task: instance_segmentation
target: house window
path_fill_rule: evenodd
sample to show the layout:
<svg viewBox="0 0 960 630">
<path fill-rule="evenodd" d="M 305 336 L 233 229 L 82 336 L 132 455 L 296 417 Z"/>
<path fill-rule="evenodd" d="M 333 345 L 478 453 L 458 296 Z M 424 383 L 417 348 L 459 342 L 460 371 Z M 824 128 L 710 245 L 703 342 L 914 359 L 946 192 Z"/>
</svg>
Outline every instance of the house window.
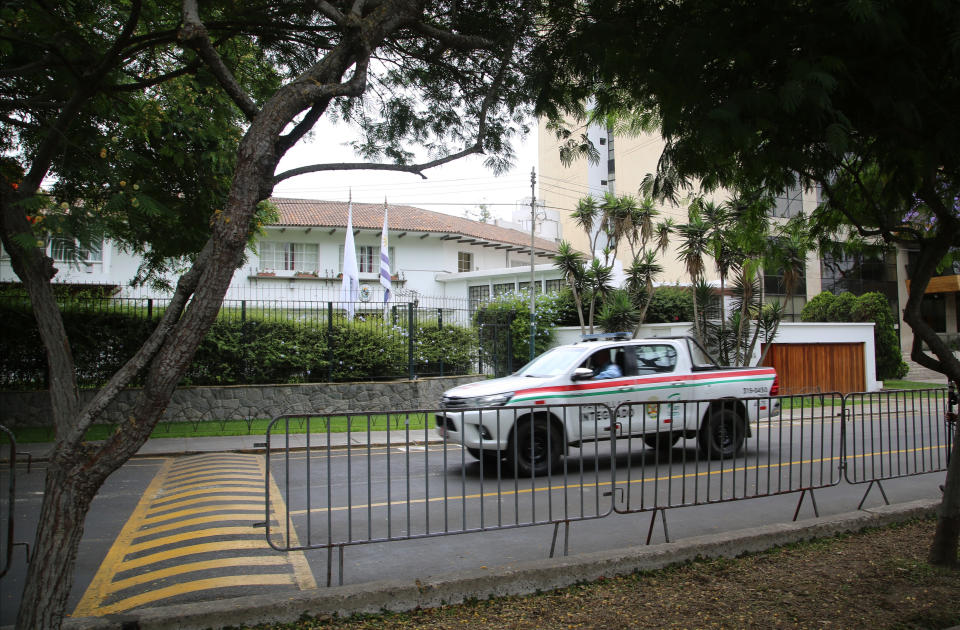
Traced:
<svg viewBox="0 0 960 630">
<path fill-rule="evenodd" d="M 361 273 L 379 273 L 379 249 L 372 246 L 360 246 L 358 257 L 358 271 Z"/>
<path fill-rule="evenodd" d="M 371 273 L 379 275 L 379 246 L 361 246 L 357 248 L 357 255 L 358 273 Z M 394 247 L 390 246 L 388 249 L 388 256 L 390 260 L 390 268 L 391 276 L 395 274 L 397 269 L 395 251 Z M 339 263 L 338 268 L 340 274 L 343 271 L 344 245 L 339 245 Z"/>
<path fill-rule="evenodd" d="M 487 285 L 479 285 L 475 286 L 468 286 L 469 309 L 472 314 L 477 309 L 480 304 L 489 300 L 490 294 L 490 287 Z"/>
<path fill-rule="evenodd" d="M 308 272 L 318 272 L 319 244 L 303 243 L 282 243 L 267 241 L 260 241 L 260 268 L 268 270 L 278 270 Z"/>
<path fill-rule="evenodd" d="M 561 279 L 551 279 L 545 281 L 545 289 L 547 293 L 559 292 L 563 289 L 564 285 L 564 281 Z"/>
<path fill-rule="evenodd" d="M 501 283 L 493 285 L 493 295 L 497 296 L 511 292 L 515 289 L 514 283 L 510 282 L 511 283 Z"/>
<path fill-rule="evenodd" d="M 802 191 L 800 187 L 793 186 L 787 189 L 775 198 L 774 216 L 782 218 L 791 218 L 798 215 L 802 212 Z"/>
<path fill-rule="evenodd" d="M 95 241 L 82 246 L 76 239 L 59 237 L 51 240 L 49 247 L 49 254 L 55 261 L 62 262 L 102 262 L 102 241 Z"/>
<path fill-rule="evenodd" d="M 458 266 L 458 272 L 469 272 L 473 270 L 473 266 L 472 253 L 468 252 L 458 252 L 458 258 L 457 262 Z"/>
<path fill-rule="evenodd" d="M 868 292 L 875 291 L 885 294 L 894 314 L 899 311 L 896 262 L 896 254 L 893 250 L 886 252 L 865 252 L 850 254 L 825 254 L 821 261 L 821 275 L 822 289 L 837 294 L 848 291 L 858 296 Z"/>
<path fill-rule="evenodd" d="M 524 282 L 519 282 L 518 284 L 520 292 L 529 291 L 530 282 L 528 281 Z M 541 281 L 536 281 L 534 286 L 537 294 L 542 292 Z"/>
</svg>

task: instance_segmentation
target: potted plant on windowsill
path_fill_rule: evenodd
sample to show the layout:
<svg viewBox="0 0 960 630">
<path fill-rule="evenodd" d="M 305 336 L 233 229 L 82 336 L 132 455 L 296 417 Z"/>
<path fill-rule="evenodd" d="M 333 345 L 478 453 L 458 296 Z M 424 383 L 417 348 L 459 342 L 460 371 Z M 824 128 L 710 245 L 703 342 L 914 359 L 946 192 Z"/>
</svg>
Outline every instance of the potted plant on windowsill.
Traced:
<svg viewBox="0 0 960 630">
<path fill-rule="evenodd" d="M 294 273 L 294 277 L 299 278 L 317 278 L 319 277 L 317 272 L 302 271 L 298 271 Z"/>
<path fill-rule="evenodd" d="M 274 271 L 270 270 L 260 270 L 256 273 L 258 277 L 275 277 L 276 275 Z"/>
</svg>

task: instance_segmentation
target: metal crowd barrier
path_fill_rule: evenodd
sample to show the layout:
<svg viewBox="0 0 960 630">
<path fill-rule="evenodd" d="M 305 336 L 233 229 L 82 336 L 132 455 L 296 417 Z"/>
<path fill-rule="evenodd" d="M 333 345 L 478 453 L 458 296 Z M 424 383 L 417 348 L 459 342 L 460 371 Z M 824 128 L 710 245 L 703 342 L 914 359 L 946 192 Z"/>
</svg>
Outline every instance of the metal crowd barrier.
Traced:
<svg viewBox="0 0 960 630">
<path fill-rule="evenodd" d="M 666 509 L 801 492 L 800 502 L 811 491 L 840 483 L 841 431 L 841 394 L 824 394 L 731 400 L 622 403 L 616 413 L 622 427 L 615 442 L 615 511 L 622 514 L 651 511 L 655 513 Z M 653 518 L 647 540 L 649 544 L 653 529 Z M 664 519 L 664 537 L 669 538 Z M 778 410 L 781 405 L 790 407 L 785 411 Z"/>
<path fill-rule="evenodd" d="M 881 482 L 890 479 L 946 471 L 951 437 L 950 427 L 946 424 L 946 413 L 950 409 L 946 389 L 928 389 L 848 394 L 844 399 L 845 439 L 844 478 L 850 484 L 869 484 L 858 507 L 861 507 L 874 486 L 878 486 L 885 503 L 889 504 Z"/>
<path fill-rule="evenodd" d="M 348 546 L 553 524 L 554 530 L 550 553 L 554 555 L 560 526 L 566 526 L 565 551 L 571 522 L 607 517 L 611 513 L 651 512 L 649 544 L 657 517 L 662 516 L 664 538 L 668 540 L 666 509 L 799 493 L 794 520 L 808 495 L 819 517 L 814 491 L 842 483 L 879 485 L 882 480 L 946 470 L 949 432 L 943 421 L 948 407 L 946 390 L 841 395 L 833 393 L 712 401 L 623 402 L 614 408 L 601 404 L 428 409 L 350 415 L 344 424 L 342 414 L 288 415 L 275 418 L 267 432 L 267 506 L 271 505 L 271 492 L 281 492 L 287 511 L 272 522 L 267 509 L 267 539 L 276 550 L 328 549 L 328 585 L 335 551 L 339 556 L 341 582 L 344 549 Z M 574 427 L 584 439 L 567 448 L 563 427 Z M 462 435 L 470 447 L 463 448 L 450 437 Z M 476 448 L 500 444 L 500 451 Z"/>
<path fill-rule="evenodd" d="M 343 414 L 289 415 L 276 418 L 267 430 L 267 468 L 285 499 L 286 513 L 276 525 L 267 518 L 267 540 L 276 550 L 337 549 L 341 558 L 345 546 L 515 528 L 599 518 L 613 511 L 609 494 L 612 472 L 606 450 L 598 441 L 584 445 L 579 458 L 559 458 L 564 445 L 555 428 L 561 423 L 577 423 L 587 431 L 603 431 L 611 412 L 605 404 L 516 406 L 480 410 L 473 408 L 402 411 L 379 414 L 351 414 L 342 434 L 330 430 Z M 471 453 L 437 431 L 452 422 L 463 428 L 465 419 L 481 411 L 487 420 L 495 419 L 496 432 L 482 436 L 483 441 L 507 444 L 506 458 Z M 543 472 L 518 472 L 513 462 L 521 451 L 525 440 L 536 441 L 542 433 L 546 438 L 528 447 L 559 463 Z M 516 423 L 518 432 L 508 434 L 506 427 Z M 292 425 L 306 433 L 291 434 Z M 267 505 L 272 486 L 267 483 Z"/>
</svg>

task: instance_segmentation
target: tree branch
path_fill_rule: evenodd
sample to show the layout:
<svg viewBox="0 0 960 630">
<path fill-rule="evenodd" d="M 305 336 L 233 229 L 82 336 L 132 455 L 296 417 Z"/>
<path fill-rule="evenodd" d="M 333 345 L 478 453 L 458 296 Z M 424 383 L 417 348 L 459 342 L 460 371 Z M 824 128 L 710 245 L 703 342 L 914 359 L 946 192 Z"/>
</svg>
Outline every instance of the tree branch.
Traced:
<svg viewBox="0 0 960 630">
<path fill-rule="evenodd" d="M 182 43 L 196 51 L 206 64 L 229 96 L 243 113 L 248 121 L 252 121 L 260 110 L 241 86 L 214 48 L 207 32 L 199 16 L 196 0 L 183 0 L 183 24 L 179 33 L 179 38 Z"/>
<path fill-rule="evenodd" d="M 469 36 L 461 35 L 432 26 L 418 21 L 413 27 L 416 32 L 439 41 L 448 47 L 463 51 L 467 51 L 485 48 L 491 48 L 495 47 L 495 42 L 486 38 L 475 36 Z"/>
<path fill-rule="evenodd" d="M 145 79 L 130 83 L 118 84 L 112 88 L 112 91 L 118 92 L 123 91 L 135 91 L 154 86 L 180 76 L 194 72 L 199 68 L 199 61 L 194 60 L 180 69 L 151 79 Z"/>
<path fill-rule="evenodd" d="M 285 153 L 305 135 L 310 131 L 326 110 L 332 98 L 326 98 L 315 104 L 311 109 L 297 125 L 287 134 L 279 137 L 277 141 L 277 154 L 281 155 Z"/>
<path fill-rule="evenodd" d="M 335 7 L 325 0 L 320 0 L 312 3 L 315 8 L 326 17 L 339 26 L 343 26 L 347 18 Z"/>
<path fill-rule="evenodd" d="M 176 290 L 157 327 L 138 350 L 110 379 L 84 407 L 80 412 L 77 423 L 69 438 L 77 442 L 81 441 L 87 429 L 94 422 L 113 399 L 152 359 L 156 352 L 160 349 L 179 320 L 190 297 L 193 293 L 212 250 L 212 245 L 209 241 L 198 256 L 195 264 L 178 281 Z"/>
</svg>

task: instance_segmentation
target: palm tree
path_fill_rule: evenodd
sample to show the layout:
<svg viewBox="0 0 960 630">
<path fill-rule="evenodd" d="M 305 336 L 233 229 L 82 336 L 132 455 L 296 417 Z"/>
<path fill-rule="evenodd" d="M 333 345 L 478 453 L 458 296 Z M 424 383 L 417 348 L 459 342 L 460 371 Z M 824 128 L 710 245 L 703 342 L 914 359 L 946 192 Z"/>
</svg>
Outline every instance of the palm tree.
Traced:
<svg viewBox="0 0 960 630">
<path fill-rule="evenodd" d="M 665 220 L 657 224 L 655 229 L 656 235 L 656 249 L 660 251 L 661 255 L 665 253 L 669 245 L 670 235 L 676 231 L 675 221 L 671 218 L 666 218 Z"/>
<path fill-rule="evenodd" d="M 713 202 L 704 202 L 703 207 L 705 221 L 710 224 L 708 250 L 713 260 L 719 276 L 721 309 L 716 346 L 721 363 L 728 365 L 730 359 L 729 352 L 730 348 L 726 328 L 727 319 L 725 306 L 726 294 L 726 281 L 732 268 L 736 267 L 740 256 L 733 244 L 729 229 L 730 225 L 730 216 L 727 204 L 717 204 Z"/>
<path fill-rule="evenodd" d="M 682 240 L 678 252 L 678 260 L 682 261 L 691 280 L 692 289 L 702 277 L 705 269 L 704 256 L 708 250 L 708 236 L 709 228 L 701 216 L 699 208 L 700 204 L 699 200 L 695 200 L 691 205 L 688 212 L 688 223 L 676 227 L 676 231 Z M 693 295 L 694 323 L 694 334 L 702 344 L 703 336 L 699 323 L 699 317 L 697 300 L 695 291 Z"/>
<path fill-rule="evenodd" d="M 585 276 L 585 265 L 583 253 L 575 250 L 568 241 L 561 241 L 553 261 L 554 266 L 561 271 L 566 282 L 571 287 L 581 328 L 581 334 L 585 334 L 585 326 L 582 303 L 578 287 L 583 283 Z"/>
<path fill-rule="evenodd" d="M 655 252 L 645 251 L 635 257 L 631 266 L 627 272 L 627 287 L 629 294 L 639 301 L 640 296 L 644 295 L 638 320 L 632 337 L 637 339 L 653 296 L 655 278 L 663 272 L 663 267 L 657 263 Z"/>
<path fill-rule="evenodd" d="M 599 228 L 598 220 L 602 218 L 602 211 L 596 199 L 591 196 L 588 196 L 578 201 L 577 208 L 569 215 L 574 219 L 575 223 L 583 229 L 587 236 L 590 247 L 590 254 L 592 258 L 596 250 L 596 242 L 600 232 L 600 228 L 595 231 L 595 227 Z"/>
<path fill-rule="evenodd" d="M 613 289 L 612 280 L 612 266 L 603 265 L 597 258 L 594 258 L 585 273 L 586 282 L 589 287 L 590 293 L 590 304 L 588 325 L 591 335 L 594 331 L 594 317 L 597 299 L 599 297 L 604 297 Z"/>
</svg>

